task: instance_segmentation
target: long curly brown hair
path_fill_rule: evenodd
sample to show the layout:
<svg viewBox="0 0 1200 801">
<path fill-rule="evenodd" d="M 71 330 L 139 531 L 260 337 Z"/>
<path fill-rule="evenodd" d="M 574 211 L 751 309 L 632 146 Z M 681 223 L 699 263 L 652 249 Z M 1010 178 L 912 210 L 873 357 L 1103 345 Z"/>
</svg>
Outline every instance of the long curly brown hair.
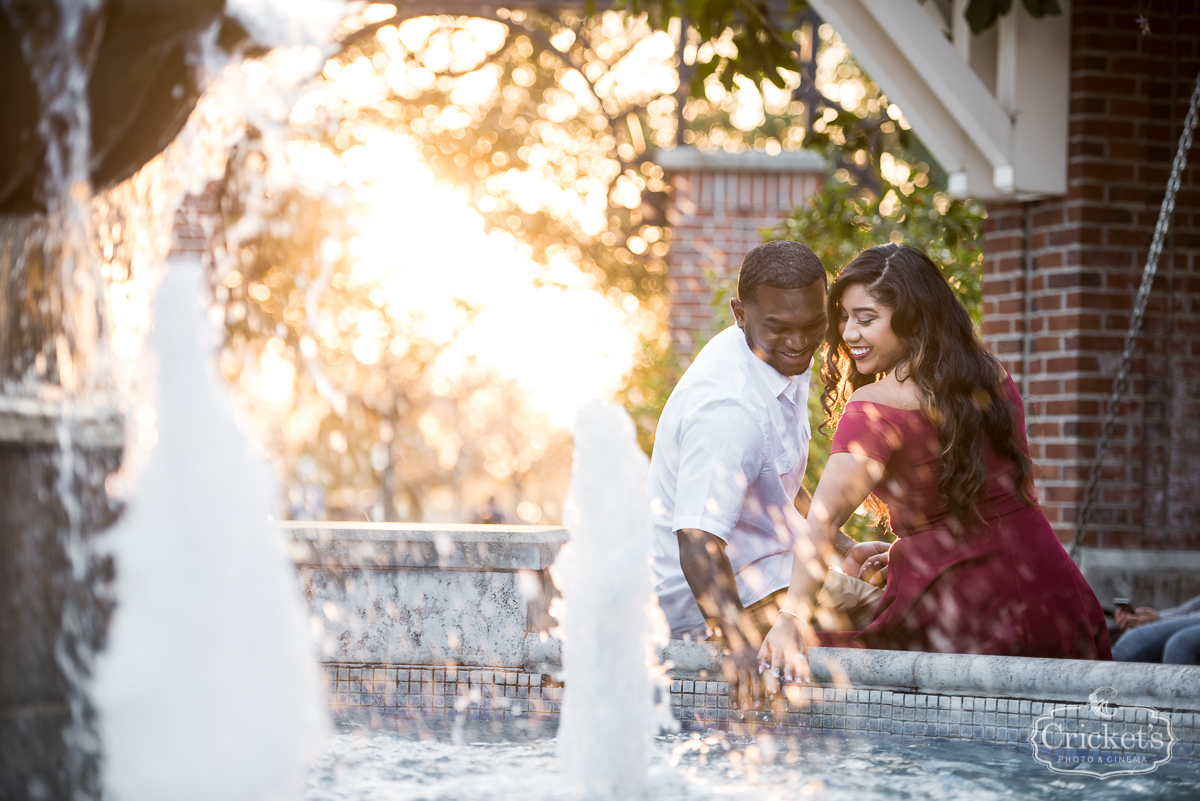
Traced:
<svg viewBox="0 0 1200 801">
<path fill-rule="evenodd" d="M 861 284 L 872 297 L 892 310 L 891 327 L 906 348 L 904 380 L 915 380 L 923 415 L 937 427 L 943 472 L 938 488 L 953 518 L 961 522 L 975 518 L 977 502 L 987 481 L 982 430 L 987 436 L 996 455 L 1016 466 L 1016 484 L 1027 503 L 1035 503 L 1031 486 L 1032 464 L 1019 445 L 1012 400 L 1003 385 L 1007 372 L 981 344 L 968 313 L 954 295 L 943 275 L 925 253 L 913 246 L 889 244 L 865 249 L 841 271 L 830 287 L 828 295 L 829 326 L 822 375 L 826 386 L 821 399 L 827 424 L 835 424 L 854 390 L 881 379 L 883 374 L 861 374 L 853 367 L 849 347 L 840 337 L 841 299 L 848 286 Z"/>
</svg>

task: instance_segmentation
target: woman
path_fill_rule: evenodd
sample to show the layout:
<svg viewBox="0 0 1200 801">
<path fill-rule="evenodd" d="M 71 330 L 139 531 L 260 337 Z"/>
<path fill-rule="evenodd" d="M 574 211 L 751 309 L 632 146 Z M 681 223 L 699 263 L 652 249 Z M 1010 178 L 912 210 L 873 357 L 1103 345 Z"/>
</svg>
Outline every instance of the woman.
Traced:
<svg viewBox="0 0 1200 801">
<path fill-rule="evenodd" d="M 1109 660 L 1110 648 L 1104 616 L 1093 592 L 1066 553 L 1034 498 L 1021 399 L 1010 377 L 977 339 L 969 316 L 929 257 L 912 246 L 883 245 L 863 251 L 835 279 L 828 294 L 830 325 L 823 369 L 826 422 L 838 421 L 831 454 L 812 501 L 808 539 L 801 542 L 787 599 L 759 654 L 760 661 L 789 678 L 808 679 L 806 636 L 815 594 L 825 573 L 814 554 L 828 552 L 836 531 L 865 500 L 884 503 L 897 539 L 886 554 L 867 559 L 862 575 L 886 565 L 887 585 L 873 622 L 861 632 L 809 635 L 825 644 L 908 650 Z"/>
</svg>

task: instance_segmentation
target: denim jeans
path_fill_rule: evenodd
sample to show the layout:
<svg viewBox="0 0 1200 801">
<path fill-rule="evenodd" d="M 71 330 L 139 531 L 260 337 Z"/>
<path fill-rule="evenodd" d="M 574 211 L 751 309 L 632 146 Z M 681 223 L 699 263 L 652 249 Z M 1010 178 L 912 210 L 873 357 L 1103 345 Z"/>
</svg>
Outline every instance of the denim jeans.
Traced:
<svg viewBox="0 0 1200 801">
<path fill-rule="evenodd" d="M 1117 641 L 1112 650 L 1113 661 L 1193 665 L 1200 664 L 1200 614 L 1190 614 L 1145 624 L 1126 631 Z"/>
</svg>

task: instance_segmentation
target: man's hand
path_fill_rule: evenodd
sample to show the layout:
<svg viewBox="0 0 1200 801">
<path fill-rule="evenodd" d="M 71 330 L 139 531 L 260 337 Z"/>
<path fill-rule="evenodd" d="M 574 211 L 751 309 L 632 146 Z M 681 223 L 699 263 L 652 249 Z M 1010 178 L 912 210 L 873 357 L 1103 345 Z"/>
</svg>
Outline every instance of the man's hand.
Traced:
<svg viewBox="0 0 1200 801">
<path fill-rule="evenodd" d="M 841 564 L 842 571 L 847 575 L 861 579 L 877 586 L 882 586 L 886 581 L 889 543 L 877 541 L 871 541 L 856 544 L 847 552 Z"/>
<path fill-rule="evenodd" d="M 759 650 L 749 645 L 734 646 L 722 662 L 722 668 L 728 683 L 730 703 L 734 709 L 752 710 L 760 707 L 764 689 L 763 678 L 759 669 Z"/>
<path fill-rule="evenodd" d="M 1159 615 L 1158 611 L 1152 608 L 1144 607 L 1138 607 L 1133 613 L 1129 613 L 1119 608 L 1115 610 L 1114 617 L 1119 627 L 1123 630 L 1127 630 L 1134 627 L 1159 620 Z"/>
<path fill-rule="evenodd" d="M 683 573 L 706 620 L 714 630 L 718 629 L 731 653 L 722 661 L 728 684 L 731 707 L 751 710 L 761 697 L 762 686 L 757 657 L 761 636 L 753 621 L 747 616 L 739 597 L 735 576 L 725 550 L 724 541 L 704 531 L 691 529 L 677 531 Z"/>
</svg>

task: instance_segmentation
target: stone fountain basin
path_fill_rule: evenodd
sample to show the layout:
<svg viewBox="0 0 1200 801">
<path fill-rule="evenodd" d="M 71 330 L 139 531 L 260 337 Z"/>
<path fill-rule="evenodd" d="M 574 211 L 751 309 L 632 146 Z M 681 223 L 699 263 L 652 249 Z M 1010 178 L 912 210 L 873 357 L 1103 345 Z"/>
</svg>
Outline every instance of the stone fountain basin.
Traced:
<svg viewBox="0 0 1200 801">
<path fill-rule="evenodd" d="M 325 623 L 326 661 L 333 663 L 368 663 L 510 667 L 527 663 L 526 636 L 549 630 L 548 605 L 554 589 L 546 571 L 568 535 L 565 529 L 556 527 L 386 524 L 299 523 L 287 525 L 303 591 L 315 617 Z"/>
<path fill-rule="evenodd" d="M 471 719 L 557 718 L 562 700 L 560 642 L 547 633 L 554 624 L 547 611 L 554 589 L 546 573 L 568 532 L 554 527 L 319 523 L 284 523 L 311 613 L 325 626 L 325 671 L 329 701 L 335 714 L 429 720 L 468 714 Z M 1086 704 L 1095 690 L 1109 686 L 1117 692 L 1116 704 L 1149 706 L 1169 716 L 1177 739 L 1176 756 L 1200 755 L 1200 667 L 831 648 L 810 649 L 815 685 L 790 690 L 786 709 L 768 719 L 748 721 L 729 709 L 718 650 L 703 643 L 672 641 L 661 650 L 662 661 L 671 665 L 671 710 L 684 727 L 766 729 L 777 732 L 863 733 L 914 740 L 933 739 L 1025 747 L 1034 718 L 1061 704 Z"/>
</svg>

